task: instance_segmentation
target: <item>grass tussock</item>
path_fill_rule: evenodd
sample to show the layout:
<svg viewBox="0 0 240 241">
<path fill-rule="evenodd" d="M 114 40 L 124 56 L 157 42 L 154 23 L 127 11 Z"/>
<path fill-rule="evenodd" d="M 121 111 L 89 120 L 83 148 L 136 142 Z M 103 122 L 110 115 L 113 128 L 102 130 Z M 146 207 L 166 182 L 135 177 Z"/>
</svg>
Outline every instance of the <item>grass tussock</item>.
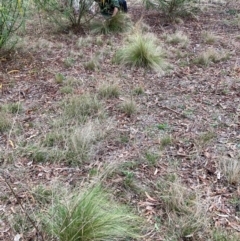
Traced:
<svg viewBox="0 0 240 241">
<path fill-rule="evenodd" d="M 111 18 L 109 18 L 104 21 L 95 21 L 91 23 L 91 27 L 92 33 L 97 34 L 107 34 L 117 32 L 124 32 L 128 31 L 131 27 L 132 25 L 130 17 L 127 14 L 123 13 L 118 13 L 117 15 Z"/>
<path fill-rule="evenodd" d="M 48 212 L 50 217 L 45 220 L 46 225 L 45 227 L 49 234 L 61 241 L 70 241 L 105 240 L 124 240 L 127 238 L 135 238 L 139 236 L 139 218 L 135 215 L 131 214 L 125 207 L 120 206 L 111 200 L 108 194 L 104 192 L 100 186 L 94 188 L 90 188 L 86 191 L 78 191 L 59 200 L 53 203 L 52 207 Z"/>
<path fill-rule="evenodd" d="M 142 33 L 138 31 L 138 32 L 132 34 L 128 36 L 126 40 L 123 42 L 125 43 L 123 47 L 117 51 L 115 58 L 116 62 L 132 66 L 143 67 L 151 68 L 158 71 L 163 71 L 163 70 L 166 66 L 166 62 L 164 58 L 164 52 L 158 45 L 156 37 L 152 34 L 142 34 Z"/>
</svg>

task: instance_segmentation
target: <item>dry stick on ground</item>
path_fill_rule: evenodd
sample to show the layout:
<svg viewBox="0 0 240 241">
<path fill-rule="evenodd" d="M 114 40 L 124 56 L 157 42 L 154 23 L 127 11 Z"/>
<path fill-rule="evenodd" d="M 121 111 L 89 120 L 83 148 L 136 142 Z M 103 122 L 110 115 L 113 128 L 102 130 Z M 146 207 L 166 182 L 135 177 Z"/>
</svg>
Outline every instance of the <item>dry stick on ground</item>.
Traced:
<svg viewBox="0 0 240 241">
<path fill-rule="evenodd" d="M 38 241 L 38 237 L 41 236 L 41 239 L 44 240 L 43 236 L 33 219 L 31 218 L 23 206 L 21 201 L 20 199 L 15 192 L 5 176 L 4 171 L 2 170 L 0 170 L 0 174 L 1 173 L 4 180 L 4 181 L 17 201 L 17 202 L 20 206 L 22 210 L 26 216 L 27 218 L 33 226 L 35 228 L 37 235 L 37 241 Z"/>
</svg>

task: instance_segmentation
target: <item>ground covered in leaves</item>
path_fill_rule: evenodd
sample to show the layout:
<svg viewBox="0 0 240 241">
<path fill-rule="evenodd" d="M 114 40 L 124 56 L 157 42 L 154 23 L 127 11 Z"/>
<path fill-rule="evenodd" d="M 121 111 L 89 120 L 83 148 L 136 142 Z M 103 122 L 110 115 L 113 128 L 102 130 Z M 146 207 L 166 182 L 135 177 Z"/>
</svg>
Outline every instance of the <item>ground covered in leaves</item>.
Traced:
<svg viewBox="0 0 240 241">
<path fill-rule="evenodd" d="M 240 11 L 239 3 L 204 3 L 195 18 L 169 22 L 159 13 L 152 10 L 147 10 L 140 4 L 129 2 L 129 14 L 135 24 L 141 19 L 146 31 L 154 33 L 159 38 L 159 44 L 165 51 L 166 60 L 171 67 L 163 74 L 148 69 L 117 65 L 112 60 L 116 51 L 124 45 L 124 34 L 96 35 L 89 33 L 82 35 L 71 33 L 60 33 L 49 28 L 49 24 L 35 22 L 27 24 L 27 30 L 12 55 L 0 58 L 0 102 L 2 111 L 7 109 L 7 117 L 11 122 L 3 125 L 0 116 L 0 163 L 1 167 L 0 186 L 0 240 L 37 240 L 35 227 L 29 221 L 26 213 L 34 218 L 35 211 L 40 209 L 44 201 L 44 192 L 57 182 L 69 187 L 80 187 L 99 178 L 112 193 L 115 199 L 130 206 L 146 220 L 146 229 L 143 240 L 231 240 L 214 238 L 210 234 L 210 230 L 221 228 L 235 235 L 232 240 L 239 240 L 240 224 L 240 191 L 239 187 L 240 175 L 240 39 L 239 31 L 240 25 L 239 15 Z M 198 197 L 198 202 L 206 208 L 201 228 L 184 233 L 183 228 L 186 223 L 192 222 L 196 223 L 200 220 L 184 220 L 178 215 L 171 219 L 170 207 L 166 203 L 166 196 L 170 199 L 179 199 L 193 191 Z M 97 98 L 94 109 L 87 113 L 87 120 L 78 120 L 68 110 L 76 103 L 70 98 L 88 96 Z M 201 59 L 202 53 L 214 50 L 218 57 L 207 62 Z M 102 90 L 107 86 L 116 86 L 118 93 L 114 96 L 106 96 Z M 171 42 L 171 36 L 178 31 L 181 36 L 187 36 L 187 42 Z M 77 137 L 92 134 L 85 147 Z M 130 110 L 123 107 L 125 102 L 132 103 Z M 177 180 L 178 184 L 176 191 L 171 184 Z M 75 152 L 79 147 L 83 148 L 83 152 Z"/>
</svg>

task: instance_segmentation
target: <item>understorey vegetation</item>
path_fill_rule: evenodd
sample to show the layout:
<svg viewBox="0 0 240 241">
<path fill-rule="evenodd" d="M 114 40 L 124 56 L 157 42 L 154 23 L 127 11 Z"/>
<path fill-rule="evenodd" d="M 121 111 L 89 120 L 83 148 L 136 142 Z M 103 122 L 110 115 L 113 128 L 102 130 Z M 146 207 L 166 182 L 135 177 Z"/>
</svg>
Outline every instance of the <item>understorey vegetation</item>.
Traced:
<svg viewBox="0 0 240 241">
<path fill-rule="evenodd" d="M 74 1 L 54 0 L 18 0 L 0 1 L 0 240 L 8 241 L 32 240 L 37 241 L 127 241 L 148 241 L 152 240 L 171 241 L 240 241 L 240 130 L 240 66 L 238 54 L 240 50 L 239 21 L 240 8 L 237 0 L 226 1 L 167 0 L 128 1 L 128 13 L 121 12 L 112 18 L 104 18 L 91 0 L 80 1 L 78 10 Z"/>
</svg>

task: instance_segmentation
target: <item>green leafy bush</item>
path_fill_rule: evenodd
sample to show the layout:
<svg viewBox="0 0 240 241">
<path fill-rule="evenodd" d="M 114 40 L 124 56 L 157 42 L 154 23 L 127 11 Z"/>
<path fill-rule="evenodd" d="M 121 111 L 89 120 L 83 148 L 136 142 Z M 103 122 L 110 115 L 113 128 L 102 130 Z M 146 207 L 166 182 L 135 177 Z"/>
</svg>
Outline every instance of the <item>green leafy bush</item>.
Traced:
<svg viewBox="0 0 240 241">
<path fill-rule="evenodd" d="M 25 8 L 23 2 L 24 1 L 16 0 L 0 0 L 0 49 L 1 49 L 8 44 L 8 48 L 12 48 L 16 42 L 17 41 L 13 41 L 11 42 L 9 41 L 13 34 L 23 25 L 25 12 Z"/>
</svg>

